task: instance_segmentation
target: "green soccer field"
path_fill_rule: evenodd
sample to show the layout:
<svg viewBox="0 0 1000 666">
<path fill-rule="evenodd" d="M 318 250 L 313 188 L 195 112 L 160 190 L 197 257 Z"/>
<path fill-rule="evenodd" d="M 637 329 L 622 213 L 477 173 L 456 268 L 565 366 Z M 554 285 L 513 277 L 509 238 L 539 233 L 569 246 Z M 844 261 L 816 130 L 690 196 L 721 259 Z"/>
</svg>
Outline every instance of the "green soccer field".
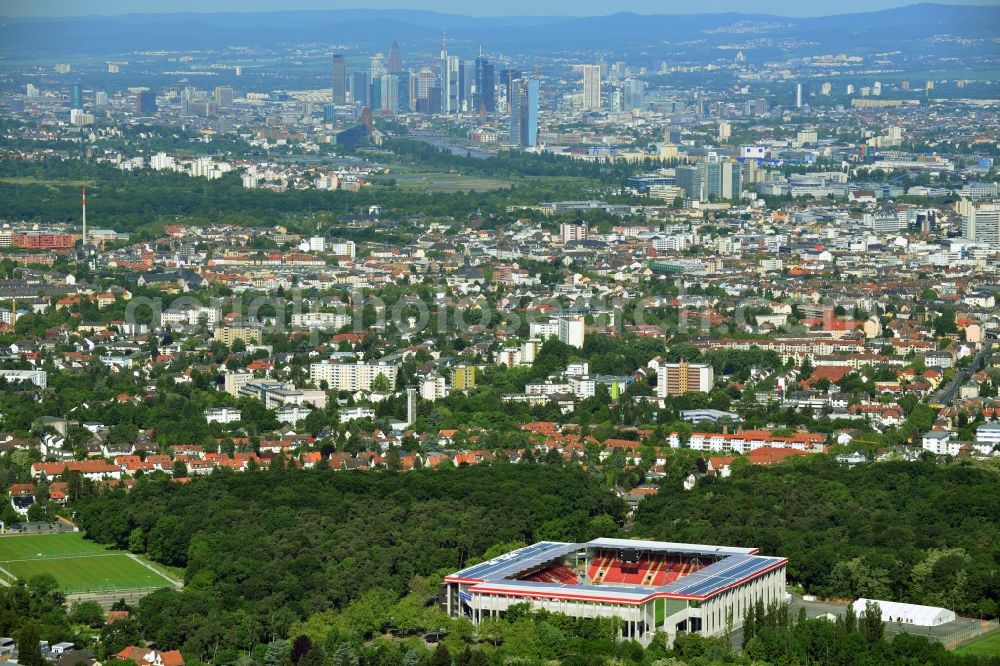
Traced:
<svg viewBox="0 0 1000 666">
<path fill-rule="evenodd" d="M 172 586 L 170 581 L 123 552 L 107 550 L 104 546 L 87 541 L 78 533 L 58 533 L 54 534 L 0 537 L 0 576 L 6 579 L 28 579 L 45 573 L 53 576 L 63 592 L 72 593 Z"/>
</svg>

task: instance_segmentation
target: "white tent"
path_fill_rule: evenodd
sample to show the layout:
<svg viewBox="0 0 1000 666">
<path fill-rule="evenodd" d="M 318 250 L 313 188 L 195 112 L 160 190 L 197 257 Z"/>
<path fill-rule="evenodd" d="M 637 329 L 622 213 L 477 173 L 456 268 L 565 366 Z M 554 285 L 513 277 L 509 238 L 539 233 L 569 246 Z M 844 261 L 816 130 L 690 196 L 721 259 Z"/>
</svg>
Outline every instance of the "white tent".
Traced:
<svg viewBox="0 0 1000 666">
<path fill-rule="evenodd" d="M 870 601 L 874 601 L 881 607 L 882 621 L 923 626 L 936 626 L 954 621 L 956 617 L 955 612 L 942 608 L 879 600 L 871 600 L 862 598 L 856 600 L 853 604 L 853 608 L 856 614 L 860 616 L 865 610 L 866 604 Z"/>
</svg>

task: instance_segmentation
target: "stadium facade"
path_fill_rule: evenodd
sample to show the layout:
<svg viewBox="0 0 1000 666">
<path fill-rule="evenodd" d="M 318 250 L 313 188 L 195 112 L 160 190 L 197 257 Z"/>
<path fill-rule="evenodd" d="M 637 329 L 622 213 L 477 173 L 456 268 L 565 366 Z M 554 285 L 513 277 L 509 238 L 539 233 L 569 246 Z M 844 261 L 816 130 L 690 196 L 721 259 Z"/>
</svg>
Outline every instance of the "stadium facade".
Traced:
<svg viewBox="0 0 1000 666">
<path fill-rule="evenodd" d="M 444 578 L 441 591 L 441 607 L 453 616 L 466 616 L 476 625 L 488 617 L 503 617 L 508 607 L 526 602 L 537 608 L 581 618 L 611 617 L 621 619 L 620 637 L 649 644 L 656 632 L 665 632 L 671 642 L 679 632 L 699 633 L 704 636 L 718 636 L 741 626 L 746 609 L 760 599 L 766 604 L 785 599 L 786 558 L 761 556 L 756 549 L 650 541 L 601 538 L 585 543 L 539 542 L 464 569 Z"/>
</svg>

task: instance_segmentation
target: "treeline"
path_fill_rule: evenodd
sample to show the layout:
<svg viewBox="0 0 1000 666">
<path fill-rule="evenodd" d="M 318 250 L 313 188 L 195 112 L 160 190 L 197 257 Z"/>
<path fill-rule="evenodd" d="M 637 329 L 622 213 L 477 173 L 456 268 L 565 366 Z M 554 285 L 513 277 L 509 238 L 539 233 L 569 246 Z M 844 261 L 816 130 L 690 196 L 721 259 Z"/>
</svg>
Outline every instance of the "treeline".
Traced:
<svg viewBox="0 0 1000 666">
<path fill-rule="evenodd" d="M 425 604 L 422 597 L 432 591 L 429 580 L 419 580 L 402 601 L 386 590 L 374 589 L 340 611 L 320 611 L 288 627 L 288 638 L 271 635 L 256 643 L 255 632 L 271 632 L 281 608 L 260 616 L 240 611 L 224 618 L 228 624 L 205 625 L 201 614 L 186 618 L 182 613 L 200 608 L 205 596 L 163 589 L 144 598 L 134 608 L 118 601 L 113 609 L 132 611 L 129 618 L 108 623 L 96 602 L 75 602 L 68 611 L 50 576 L 0 589 L 0 631 L 20 642 L 19 662 L 25 666 L 45 666 L 37 641 L 67 641 L 91 647 L 103 663 L 127 666 L 111 657 L 126 646 L 152 641 L 158 649 L 180 648 L 187 663 L 223 666 L 506 666 L 511 664 L 555 666 L 640 666 L 750 664 L 898 665 L 995 666 L 1000 659 L 949 654 L 941 644 L 904 633 L 887 642 L 878 614 L 840 617 L 835 623 L 822 619 L 790 618 L 786 605 L 750 610 L 744 620 L 744 650 L 736 653 L 728 637 L 707 638 L 694 634 L 679 634 L 670 648 L 661 633 L 646 648 L 634 641 L 617 641 L 618 622 L 610 618 L 583 619 L 532 609 L 526 603 L 510 607 L 503 619 L 487 619 L 476 628 L 467 620 L 447 617 L 440 609 Z"/>
<path fill-rule="evenodd" d="M 150 640 L 160 649 L 181 649 L 189 663 L 255 666 L 339 666 L 343 664 L 633 664 L 686 663 L 961 664 L 994 663 L 947 653 L 941 645 L 907 635 L 886 642 L 873 622 L 850 617 L 836 623 L 789 617 L 787 608 L 755 609 L 745 618 L 744 653 L 734 652 L 727 639 L 682 635 L 670 650 L 658 636 L 649 647 L 614 640 L 614 622 L 580 620 L 518 607 L 501 620 L 474 627 L 465 620 L 447 617 L 435 604 L 441 575 L 538 539 L 579 540 L 620 534 L 623 504 L 586 472 L 557 465 L 501 464 L 405 473 L 297 470 L 280 464 L 242 474 L 219 471 L 184 485 L 157 478 L 140 478 L 132 490 L 82 496 L 71 506 L 88 537 L 186 569 L 184 591 L 160 590 L 137 604 L 128 625 L 103 627 L 108 640 Z M 705 481 L 689 493 L 667 487 L 644 503 L 629 537 L 759 546 L 763 552 L 790 556 L 789 578 L 820 594 L 881 597 L 944 605 L 956 593 L 986 614 L 997 595 L 992 534 L 996 511 L 995 474 L 969 466 L 893 463 L 849 470 L 818 459 L 804 464 L 742 470 L 724 484 Z M 79 630 L 51 604 L 51 585 L 0 589 L 0 633 L 37 635 L 44 640 L 74 637 Z M 426 645 L 428 631 L 441 639 L 437 646 Z"/>
<path fill-rule="evenodd" d="M 464 157 L 426 142 L 404 138 L 393 138 L 383 143 L 383 148 L 390 150 L 404 162 L 421 167 L 445 170 L 453 169 L 461 173 L 488 176 L 544 176 L 577 177 L 624 183 L 625 178 L 639 172 L 651 170 L 663 165 L 659 162 L 647 161 L 646 163 L 598 162 L 579 160 L 546 152 L 536 154 L 517 151 L 502 151 L 493 157 L 483 158 Z"/>
<path fill-rule="evenodd" d="M 690 492 L 665 486 L 659 495 L 645 501 L 638 512 L 633 533 L 637 536 L 675 541 L 760 547 L 763 554 L 789 557 L 788 583 L 801 585 L 808 593 L 839 599 L 872 598 L 946 607 L 968 616 L 997 617 L 1000 594 L 1000 543 L 994 538 L 1000 502 L 995 471 L 965 463 L 941 465 L 929 461 L 880 463 L 851 469 L 826 456 L 811 456 L 772 468 L 742 467 L 723 482 L 707 476 Z"/>
<path fill-rule="evenodd" d="M 0 171 L 1 176 L 26 180 L 0 183 L 0 219 L 52 221 L 78 221 L 80 212 L 79 187 L 66 181 L 88 180 L 88 212 L 95 224 L 121 231 L 157 231 L 156 225 L 183 222 L 202 225 L 227 224 L 257 227 L 283 225 L 295 230 L 300 223 L 315 231 L 315 220 L 302 220 L 302 216 L 348 216 L 366 214 L 369 206 L 377 203 L 388 220 L 412 216 L 465 218 L 479 213 L 505 216 L 507 204 L 535 204 L 541 201 L 583 197 L 596 182 L 579 184 L 560 181 L 530 181 L 510 188 L 479 192 L 421 192 L 378 185 L 362 188 L 360 192 L 290 189 L 284 192 L 243 188 L 239 174 L 231 173 L 212 181 L 179 173 L 144 170 L 123 173 L 106 164 L 68 163 L 45 160 L 34 162 L 8 162 Z"/>
<path fill-rule="evenodd" d="M 130 492 L 116 491 L 76 504 L 77 520 L 90 539 L 143 553 L 162 564 L 185 567 L 187 588 L 202 601 L 190 614 L 211 618 L 222 612 L 246 612 L 264 616 L 279 613 L 286 625 L 315 611 L 340 607 L 379 587 L 401 596 L 413 578 L 458 569 L 497 543 L 551 539 L 589 539 L 615 532 L 624 515 L 624 503 L 580 469 L 552 465 L 500 464 L 445 470 L 419 470 L 404 475 L 375 471 L 352 473 L 327 470 L 295 470 L 276 462 L 267 470 L 214 474 L 186 485 L 151 479 L 140 480 Z"/>
</svg>

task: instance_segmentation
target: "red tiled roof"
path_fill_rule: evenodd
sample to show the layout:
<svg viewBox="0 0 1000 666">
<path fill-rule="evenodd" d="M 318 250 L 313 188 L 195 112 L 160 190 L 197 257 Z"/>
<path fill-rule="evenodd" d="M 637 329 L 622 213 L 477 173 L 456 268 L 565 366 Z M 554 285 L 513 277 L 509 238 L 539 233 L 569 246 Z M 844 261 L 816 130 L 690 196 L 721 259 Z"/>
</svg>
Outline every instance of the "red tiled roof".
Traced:
<svg viewBox="0 0 1000 666">
<path fill-rule="evenodd" d="M 178 650 L 158 652 L 149 648 L 145 648 L 136 646 L 128 646 L 114 656 L 122 660 L 130 660 L 140 666 L 150 665 L 157 662 L 157 658 L 162 662 L 163 666 L 185 666 L 184 658 Z"/>
<path fill-rule="evenodd" d="M 763 447 L 750 452 L 747 457 L 748 461 L 752 464 L 759 465 L 768 465 L 780 462 L 790 457 L 802 455 L 809 455 L 807 452 L 795 449 L 786 449 L 771 447 Z"/>
</svg>

